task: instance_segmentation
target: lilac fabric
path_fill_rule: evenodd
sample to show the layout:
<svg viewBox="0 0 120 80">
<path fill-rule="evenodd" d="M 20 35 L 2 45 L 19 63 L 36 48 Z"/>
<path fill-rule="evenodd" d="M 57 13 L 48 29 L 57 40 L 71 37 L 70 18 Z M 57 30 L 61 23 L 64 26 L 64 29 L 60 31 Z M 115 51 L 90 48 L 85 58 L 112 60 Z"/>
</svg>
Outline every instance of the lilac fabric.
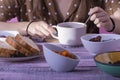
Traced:
<svg viewBox="0 0 120 80">
<path fill-rule="evenodd" d="M 56 72 L 50 68 L 48 64 L 46 62 L 43 55 L 42 55 L 38 58 L 37 58 L 30 60 L 18 62 L 2 61 L 0 61 L 0 80 L 119 80 L 119 78 L 112 77 L 112 76 L 105 73 L 99 70 L 96 66 L 93 59 L 93 55 L 91 55 L 87 52 L 83 46 L 77 47 L 70 47 L 62 46 L 58 44 L 54 44 L 60 46 L 67 49 L 69 51 L 75 54 L 80 56 L 81 58 L 80 62 L 76 68 L 71 72 Z M 38 43 L 38 45 L 40 44 L 41 46 L 41 43 Z"/>
</svg>

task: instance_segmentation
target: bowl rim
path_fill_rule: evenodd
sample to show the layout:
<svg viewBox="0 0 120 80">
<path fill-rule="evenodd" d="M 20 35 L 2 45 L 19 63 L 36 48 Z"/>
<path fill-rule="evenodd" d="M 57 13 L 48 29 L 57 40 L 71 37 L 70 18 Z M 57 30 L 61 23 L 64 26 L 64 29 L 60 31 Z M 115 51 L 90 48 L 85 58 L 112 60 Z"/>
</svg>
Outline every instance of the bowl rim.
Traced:
<svg viewBox="0 0 120 80">
<path fill-rule="evenodd" d="M 120 40 L 120 39 L 110 40 L 111 41 L 100 42 L 96 42 L 90 41 L 86 39 L 85 38 L 85 37 L 90 35 L 95 36 L 107 35 L 111 35 L 120 36 L 120 35 L 116 34 L 106 34 L 108 33 L 104 34 L 103 33 L 101 34 L 87 34 L 80 37 L 80 39 L 86 41 L 90 43 L 106 43 L 115 41 Z"/>
<path fill-rule="evenodd" d="M 53 52 L 53 54 L 60 56 L 73 61 L 80 61 L 80 56 L 73 54 L 75 53 L 69 53 L 75 56 L 76 58 L 75 59 L 61 55 L 54 52 L 50 49 L 47 47 L 46 46 L 47 45 L 51 45 L 62 49 L 63 50 L 67 50 L 69 52 L 67 49 L 65 49 L 62 47 L 52 44 L 51 44 L 47 43 L 49 44 L 44 44 L 43 47 L 44 45 L 43 50 L 44 48 L 45 47 L 49 50 Z"/>
<path fill-rule="evenodd" d="M 99 53 L 97 54 L 93 57 L 95 62 L 99 63 L 103 65 L 113 66 L 116 67 L 120 67 L 120 65 L 116 65 L 107 63 L 101 62 L 95 59 L 96 57 L 102 54 L 110 54 L 112 52 L 120 52 L 120 51 L 111 51 L 109 52 Z"/>
</svg>

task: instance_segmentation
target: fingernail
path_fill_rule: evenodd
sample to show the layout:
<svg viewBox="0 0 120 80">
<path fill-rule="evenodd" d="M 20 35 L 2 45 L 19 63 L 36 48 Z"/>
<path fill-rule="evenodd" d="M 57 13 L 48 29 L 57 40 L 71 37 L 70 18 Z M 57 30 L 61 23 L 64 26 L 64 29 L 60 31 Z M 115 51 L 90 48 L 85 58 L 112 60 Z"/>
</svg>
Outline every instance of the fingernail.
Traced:
<svg viewBox="0 0 120 80">
<path fill-rule="evenodd" d="M 90 16 L 91 14 L 89 9 L 88 15 Z"/>
<path fill-rule="evenodd" d="M 88 13 L 88 15 L 91 15 L 91 12 L 90 12 L 92 8 L 91 7 Z"/>
<path fill-rule="evenodd" d="M 89 10 L 88 15 L 91 15 Z"/>
</svg>

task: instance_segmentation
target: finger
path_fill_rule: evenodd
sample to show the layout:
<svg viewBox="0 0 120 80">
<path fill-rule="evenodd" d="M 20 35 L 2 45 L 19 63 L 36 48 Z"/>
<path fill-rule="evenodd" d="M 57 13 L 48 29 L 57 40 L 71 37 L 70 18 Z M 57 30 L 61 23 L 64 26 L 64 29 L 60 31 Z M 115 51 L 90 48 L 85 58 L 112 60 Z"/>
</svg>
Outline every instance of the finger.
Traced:
<svg viewBox="0 0 120 80">
<path fill-rule="evenodd" d="M 49 36 L 50 34 L 48 30 L 48 26 L 49 26 L 46 22 L 42 21 L 36 23 L 39 25 L 35 25 L 38 27 L 36 27 L 36 31 L 39 32 L 39 35 L 43 34 L 42 35 L 44 34 L 45 36 Z"/>
<path fill-rule="evenodd" d="M 94 22 L 94 24 L 97 24 L 101 22 L 106 22 L 107 20 L 107 18 L 103 16 L 103 17 L 96 18 Z"/>
<path fill-rule="evenodd" d="M 93 7 L 95 8 L 91 8 L 89 12 L 89 15 L 91 15 L 95 13 L 103 12 L 104 10 L 102 8 L 98 7 Z"/>
<path fill-rule="evenodd" d="M 101 22 L 96 25 L 98 28 L 106 26 L 106 23 L 105 22 Z"/>
<path fill-rule="evenodd" d="M 58 32 L 55 30 L 56 29 L 50 26 L 49 28 L 49 32 L 52 34 L 56 34 Z"/>
<path fill-rule="evenodd" d="M 39 32 L 36 28 L 35 32 L 31 33 L 30 35 L 34 36 L 38 36 L 44 38 L 45 38 L 44 32 L 43 34 L 40 30 Z"/>
<path fill-rule="evenodd" d="M 33 36 L 36 34 L 37 34 L 42 37 L 45 36 L 41 31 L 41 26 L 40 25 L 36 25 L 36 27 L 32 28 L 31 29 L 29 33 L 32 37 Z"/>
<path fill-rule="evenodd" d="M 35 30 L 40 33 L 38 34 L 40 35 L 49 36 L 51 34 L 48 32 L 49 31 L 45 29 L 43 25 L 41 25 L 41 27 L 40 25 L 38 29 Z"/>
<path fill-rule="evenodd" d="M 45 33 L 46 36 L 49 36 L 51 32 L 52 33 L 56 33 L 56 30 L 51 26 L 46 23 L 47 22 L 42 21 L 39 23 L 43 25 L 41 26 L 45 29 L 41 32 Z"/>
<path fill-rule="evenodd" d="M 49 26 L 46 22 L 42 21 L 41 20 L 40 25 L 42 25 L 43 28 L 47 30 L 48 30 Z"/>
<path fill-rule="evenodd" d="M 107 14 L 104 12 L 101 12 L 93 14 L 90 18 L 91 21 L 93 21 L 97 18 L 101 17 L 105 17 Z"/>
<path fill-rule="evenodd" d="M 44 32 L 46 36 L 50 36 L 51 33 L 56 33 L 56 30 L 51 26 L 44 22 L 41 22 L 42 26 L 44 30 L 42 30 L 43 34 Z"/>
</svg>

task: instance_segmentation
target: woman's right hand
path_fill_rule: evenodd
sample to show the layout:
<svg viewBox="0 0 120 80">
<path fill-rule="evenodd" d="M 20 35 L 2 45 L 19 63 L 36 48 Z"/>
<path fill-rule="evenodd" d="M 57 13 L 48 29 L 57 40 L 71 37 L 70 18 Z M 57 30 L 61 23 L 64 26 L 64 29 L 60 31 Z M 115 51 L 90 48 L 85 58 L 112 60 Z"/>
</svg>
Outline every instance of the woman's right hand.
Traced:
<svg viewBox="0 0 120 80">
<path fill-rule="evenodd" d="M 43 21 L 39 21 L 37 22 L 32 22 L 29 27 L 28 30 L 29 34 L 35 37 L 40 37 L 45 38 L 49 36 L 51 36 L 49 35 L 57 30 L 54 29 L 49 25 L 45 22 Z"/>
<path fill-rule="evenodd" d="M 91 16 L 90 20 L 94 22 L 94 23 L 98 28 L 103 27 L 107 30 L 105 31 L 110 31 L 113 27 L 112 20 L 111 22 L 110 15 L 107 15 L 109 14 L 102 9 L 103 8 L 97 7 L 93 7 L 95 8 L 91 8 L 89 13 Z"/>
</svg>

